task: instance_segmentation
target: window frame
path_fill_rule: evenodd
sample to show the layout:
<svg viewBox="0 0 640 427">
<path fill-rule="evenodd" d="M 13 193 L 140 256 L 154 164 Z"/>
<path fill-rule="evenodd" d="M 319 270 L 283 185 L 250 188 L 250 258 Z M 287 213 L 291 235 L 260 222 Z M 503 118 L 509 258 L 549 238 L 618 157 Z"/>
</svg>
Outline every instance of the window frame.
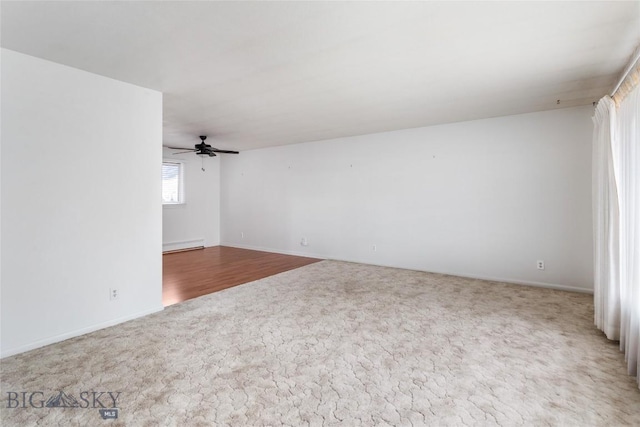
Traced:
<svg viewBox="0 0 640 427">
<path fill-rule="evenodd" d="M 185 166 L 183 161 L 172 159 L 163 159 L 162 164 L 163 168 L 165 164 L 178 165 L 178 201 L 174 202 L 167 202 L 161 197 L 163 207 L 177 207 L 182 206 L 186 204 L 184 179 L 185 173 Z M 163 179 L 163 181 L 161 185 L 165 184 Z M 164 190 L 161 188 L 161 192 Z"/>
</svg>

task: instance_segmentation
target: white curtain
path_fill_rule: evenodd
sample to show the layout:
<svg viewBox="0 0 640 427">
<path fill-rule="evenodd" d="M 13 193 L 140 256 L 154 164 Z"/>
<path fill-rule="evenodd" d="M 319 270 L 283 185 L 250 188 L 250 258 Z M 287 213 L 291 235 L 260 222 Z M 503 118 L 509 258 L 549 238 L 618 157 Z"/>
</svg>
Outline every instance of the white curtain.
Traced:
<svg viewBox="0 0 640 427">
<path fill-rule="evenodd" d="M 620 289 L 618 285 L 619 243 L 618 234 L 619 222 L 618 199 L 615 181 L 612 147 L 613 135 L 616 128 L 616 110 L 614 102 L 608 95 L 599 101 L 593 118 L 594 124 L 593 151 L 593 207 L 594 229 L 594 300 L 595 324 L 610 340 L 618 340 L 620 329 Z"/>
<path fill-rule="evenodd" d="M 640 128 L 640 86 L 636 86 L 620 104 L 617 114 L 617 125 L 612 145 L 615 177 L 618 195 L 619 211 L 619 243 L 620 321 L 620 346 L 628 363 L 628 372 L 632 375 L 637 375 L 640 358 Z"/>
<path fill-rule="evenodd" d="M 594 117 L 593 162 L 594 244 L 594 295 L 595 323 L 609 339 L 618 340 L 627 361 L 629 374 L 637 377 L 640 385 L 640 306 L 640 86 L 635 86 L 619 104 L 618 109 L 610 97 L 606 96 L 598 103 Z"/>
</svg>

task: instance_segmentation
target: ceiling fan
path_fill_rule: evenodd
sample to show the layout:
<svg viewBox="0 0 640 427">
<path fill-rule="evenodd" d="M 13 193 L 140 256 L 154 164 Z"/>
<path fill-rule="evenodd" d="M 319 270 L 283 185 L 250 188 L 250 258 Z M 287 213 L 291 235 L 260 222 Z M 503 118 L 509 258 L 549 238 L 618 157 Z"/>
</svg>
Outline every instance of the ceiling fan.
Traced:
<svg viewBox="0 0 640 427">
<path fill-rule="evenodd" d="M 187 151 L 181 151 L 172 154 L 181 154 L 191 152 L 201 156 L 207 156 L 212 157 L 216 156 L 216 153 L 235 154 L 239 154 L 238 151 L 225 150 L 221 150 L 211 146 L 211 145 L 204 143 L 208 136 L 199 136 L 201 143 L 195 144 L 194 149 L 186 150 L 186 149 L 182 147 L 165 147 L 174 150 L 185 150 Z"/>
</svg>

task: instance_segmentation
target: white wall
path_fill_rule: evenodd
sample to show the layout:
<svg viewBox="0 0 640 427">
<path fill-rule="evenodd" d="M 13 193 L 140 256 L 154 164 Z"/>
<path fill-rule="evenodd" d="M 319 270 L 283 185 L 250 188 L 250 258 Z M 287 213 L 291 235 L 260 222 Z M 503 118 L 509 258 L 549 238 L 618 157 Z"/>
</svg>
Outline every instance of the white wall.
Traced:
<svg viewBox="0 0 640 427">
<path fill-rule="evenodd" d="M 165 159 L 182 161 L 183 165 L 185 204 L 177 205 L 163 205 L 163 250 L 173 250 L 199 246 L 199 241 L 206 247 L 220 245 L 220 157 L 208 157 L 202 158 L 192 153 L 173 155 L 173 151 L 165 149 L 163 153 Z M 204 172 L 202 170 L 204 160 Z"/>
<path fill-rule="evenodd" d="M 508 281 L 586 290 L 592 290 L 591 193 L 591 108 L 581 107 L 368 135 L 249 151 L 222 160 L 221 218 L 222 244 L 227 245 Z M 545 260 L 545 271 L 536 269 L 536 260 Z M 308 239 L 309 246 L 300 246 L 302 236 Z"/>
<path fill-rule="evenodd" d="M 160 93 L 3 49 L 2 54 L 2 124 L 1 187 L 2 203 L 1 282 L 2 356 L 10 355 L 162 309 L 161 221 L 162 97 Z M 119 300 L 109 301 L 109 290 L 112 286 L 120 291 Z"/>
</svg>

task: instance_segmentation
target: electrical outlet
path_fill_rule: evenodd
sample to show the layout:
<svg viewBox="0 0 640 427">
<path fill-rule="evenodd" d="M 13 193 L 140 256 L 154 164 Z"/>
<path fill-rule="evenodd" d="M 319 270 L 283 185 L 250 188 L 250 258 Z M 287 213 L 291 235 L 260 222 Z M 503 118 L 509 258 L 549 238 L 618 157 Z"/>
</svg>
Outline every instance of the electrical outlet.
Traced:
<svg viewBox="0 0 640 427">
<path fill-rule="evenodd" d="M 109 289 L 110 295 L 110 300 L 118 300 L 119 298 L 119 290 L 115 288 L 111 288 Z"/>
<path fill-rule="evenodd" d="M 538 260 L 537 263 L 537 269 L 542 270 L 546 269 L 545 268 L 544 260 Z"/>
<path fill-rule="evenodd" d="M 372 249 L 375 253 L 377 250 L 377 245 L 374 244 L 372 247 Z"/>
<path fill-rule="evenodd" d="M 301 246 L 308 246 L 308 241 L 306 237 L 302 237 L 301 242 L 300 241 Z"/>
<path fill-rule="evenodd" d="M 241 234 L 241 239 L 244 239 L 244 232 L 239 233 Z"/>
</svg>

